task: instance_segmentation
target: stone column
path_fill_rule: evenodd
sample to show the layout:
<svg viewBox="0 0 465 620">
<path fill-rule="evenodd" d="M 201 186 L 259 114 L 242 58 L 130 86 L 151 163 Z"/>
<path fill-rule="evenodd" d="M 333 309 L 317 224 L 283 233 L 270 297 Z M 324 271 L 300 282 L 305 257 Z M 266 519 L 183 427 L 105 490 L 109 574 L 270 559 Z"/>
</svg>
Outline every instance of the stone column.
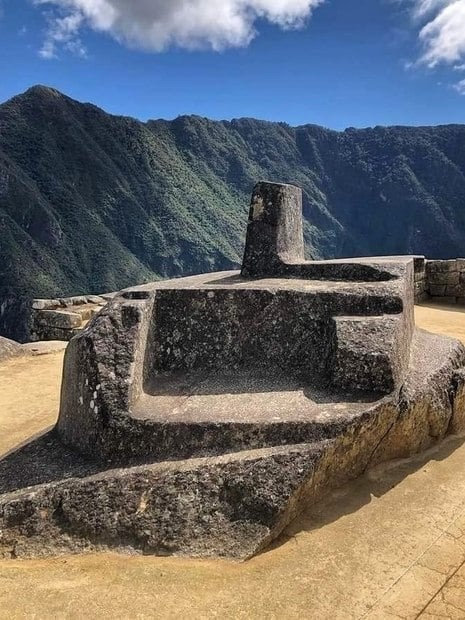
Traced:
<svg viewBox="0 0 465 620">
<path fill-rule="evenodd" d="M 247 230 L 245 251 L 242 266 L 242 275 L 246 277 L 258 277 L 277 276 L 283 273 L 285 265 L 302 263 L 304 259 L 304 247 L 302 217 L 302 190 L 296 186 L 267 182 L 259 182 L 253 190 Z"/>
</svg>

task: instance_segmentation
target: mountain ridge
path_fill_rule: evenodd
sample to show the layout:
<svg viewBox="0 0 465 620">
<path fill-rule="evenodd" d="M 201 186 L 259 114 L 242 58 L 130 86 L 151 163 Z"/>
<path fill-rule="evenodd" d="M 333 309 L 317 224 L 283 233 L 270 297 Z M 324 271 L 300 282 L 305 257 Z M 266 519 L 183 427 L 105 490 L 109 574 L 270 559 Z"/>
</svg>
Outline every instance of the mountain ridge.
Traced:
<svg viewBox="0 0 465 620">
<path fill-rule="evenodd" d="M 130 117 L 109 114 L 93 104 L 78 102 L 52 88 L 38 85 L 0 105 L 0 334 L 25 339 L 28 300 L 32 297 L 106 292 L 152 279 L 236 267 L 241 259 L 250 191 L 259 178 L 296 184 L 303 188 L 306 245 L 310 253 L 320 258 L 382 254 L 425 254 L 434 259 L 459 256 L 465 244 L 465 125 L 443 125 L 432 127 L 379 127 L 338 131 L 311 124 L 298 126 L 246 118 L 217 121 L 194 115 L 142 122 Z"/>
<path fill-rule="evenodd" d="M 73 98 L 54 87 L 48 86 L 44 84 L 35 84 L 28 88 L 24 91 L 13 96 L 0 103 L 0 105 L 5 105 L 17 98 L 20 98 L 42 92 L 46 93 L 48 91 L 71 102 L 86 106 L 92 107 L 112 117 L 132 120 L 142 124 L 155 123 L 162 122 L 171 123 L 179 119 L 197 119 L 210 121 L 214 123 L 219 123 L 232 124 L 239 121 L 252 121 L 266 124 L 286 126 L 292 129 L 296 129 L 315 128 L 338 134 L 353 131 L 370 131 L 381 129 L 405 129 L 414 130 L 444 128 L 452 128 L 465 127 L 465 123 L 443 123 L 432 125 L 378 125 L 358 127 L 349 126 L 339 130 L 327 126 L 314 123 L 306 123 L 294 125 L 285 121 L 275 121 L 267 119 L 246 116 L 242 117 L 234 117 L 230 119 L 213 119 L 209 117 L 198 114 L 182 114 L 170 119 L 162 117 L 154 118 L 150 118 L 144 121 L 134 116 L 114 113 L 106 111 L 103 107 L 88 101 L 83 101 Z"/>
</svg>

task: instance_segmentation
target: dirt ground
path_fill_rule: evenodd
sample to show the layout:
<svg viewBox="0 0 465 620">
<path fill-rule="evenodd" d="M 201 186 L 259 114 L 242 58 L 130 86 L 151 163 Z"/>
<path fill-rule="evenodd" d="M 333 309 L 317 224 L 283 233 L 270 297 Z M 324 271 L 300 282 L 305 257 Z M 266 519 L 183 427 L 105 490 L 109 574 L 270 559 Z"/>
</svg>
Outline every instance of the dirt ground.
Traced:
<svg viewBox="0 0 465 620">
<path fill-rule="evenodd" d="M 268 619 L 307 618 L 323 619 L 354 618 L 465 618 L 465 444 L 459 438 L 451 438 L 437 448 L 416 458 L 379 467 L 353 483 L 333 493 L 290 526 L 274 548 L 243 564 L 226 562 L 102 554 L 29 561 L 17 560 L 0 561 L 0 618 L 264 618 Z M 0 366 L 0 455 L 54 423 L 57 416 L 62 353 L 54 353 L 46 356 L 11 360 Z M 417 324 L 426 329 L 457 336 L 465 342 L 465 310 L 440 306 L 417 307 Z"/>
</svg>

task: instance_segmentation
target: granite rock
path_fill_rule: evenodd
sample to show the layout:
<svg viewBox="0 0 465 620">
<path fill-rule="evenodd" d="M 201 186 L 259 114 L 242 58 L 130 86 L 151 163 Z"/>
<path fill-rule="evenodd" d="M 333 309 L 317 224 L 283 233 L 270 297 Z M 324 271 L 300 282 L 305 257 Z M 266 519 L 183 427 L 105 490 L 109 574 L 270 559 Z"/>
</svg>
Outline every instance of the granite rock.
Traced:
<svg viewBox="0 0 465 620">
<path fill-rule="evenodd" d="M 442 283 L 436 287 L 456 286 L 457 261 L 425 264 L 423 257 L 380 257 L 326 261 L 304 261 L 301 213 L 301 192 L 296 187 L 261 182 L 253 192 L 242 272 L 209 274 L 133 287 L 112 296 L 109 302 L 69 344 L 66 350 L 59 420 L 54 431 L 0 459 L 0 554 L 6 557 L 24 557 L 101 549 L 119 549 L 147 553 L 248 558 L 272 542 L 303 506 L 382 461 L 414 455 L 451 433 L 465 431 L 465 348 L 458 341 L 420 331 L 414 328 L 413 307 L 420 272 Z"/>
</svg>

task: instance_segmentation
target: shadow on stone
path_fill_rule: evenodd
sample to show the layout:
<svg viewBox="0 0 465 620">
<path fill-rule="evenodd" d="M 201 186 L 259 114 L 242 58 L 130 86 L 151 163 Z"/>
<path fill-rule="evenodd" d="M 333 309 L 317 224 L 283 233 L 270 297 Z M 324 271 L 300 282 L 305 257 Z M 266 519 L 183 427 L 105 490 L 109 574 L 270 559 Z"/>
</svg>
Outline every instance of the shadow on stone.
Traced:
<svg viewBox="0 0 465 620">
<path fill-rule="evenodd" d="M 153 396 L 181 396 L 190 397 L 196 395 L 258 394 L 263 393 L 293 392 L 301 391 L 307 399 L 319 404 L 344 402 L 349 403 L 374 403 L 383 396 L 379 393 L 354 393 L 337 391 L 316 386 L 309 385 L 295 377 L 285 375 L 279 372 L 261 371 L 254 369 L 221 373 L 216 370 L 185 373 L 173 373 L 156 375 L 145 387 L 146 394 Z"/>
<path fill-rule="evenodd" d="M 53 428 L 43 434 L 34 437 L 18 446 L 4 455 L 0 457 L 0 494 L 9 492 L 37 485 L 65 480 L 66 478 L 83 477 L 98 472 L 104 467 L 80 455 L 73 450 L 63 445 Z"/>
</svg>

